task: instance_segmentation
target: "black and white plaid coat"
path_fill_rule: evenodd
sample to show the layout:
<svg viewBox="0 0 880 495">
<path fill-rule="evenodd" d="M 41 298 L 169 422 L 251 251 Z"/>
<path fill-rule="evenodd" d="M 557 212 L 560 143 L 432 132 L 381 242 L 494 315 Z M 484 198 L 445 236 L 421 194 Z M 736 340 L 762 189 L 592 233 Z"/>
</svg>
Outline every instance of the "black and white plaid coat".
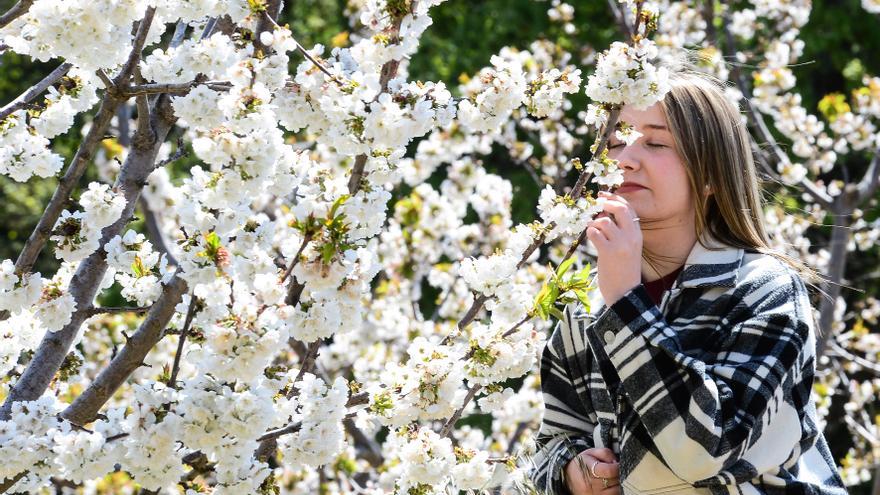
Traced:
<svg viewBox="0 0 880 495">
<path fill-rule="evenodd" d="M 541 383 L 545 406 L 531 477 L 539 489 L 551 494 L 568 494 L 562 470 L 579 452 L 592 447 L 610 447 L 618 457 L 623 494 L 847 494 L 826 442 L 818 428 L 816 410 L 810 396 L 815 367 L 814 320 L 806 288 L 796 272 L 772 256 L 720 246 L 709 242 L 718 251 L 696 244 L 676 282 L 657 307 L 643 286 L 638 286 L 609 308 L 597 300 L 588 314 L 581 305 L 569 307 L 547 343 L 541 362 Z"/>
</svg>

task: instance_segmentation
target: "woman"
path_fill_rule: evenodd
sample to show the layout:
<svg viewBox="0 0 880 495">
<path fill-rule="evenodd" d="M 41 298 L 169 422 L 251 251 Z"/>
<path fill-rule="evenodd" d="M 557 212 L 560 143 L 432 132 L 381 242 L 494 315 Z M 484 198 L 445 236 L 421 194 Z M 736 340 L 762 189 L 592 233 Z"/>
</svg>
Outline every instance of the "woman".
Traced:
<svg viewBox="0 0 880 495">
<path fill-rule="evenodd" d="M 582 495 L 678 493 L 733 494 L 787 493 L 846 494 L 821 431 L 810 395 L 815 366 L 815 326 L 800 264 L 770 250 L 764 228 L 758 186 L 747 133 L 736 107 L 726 100 L 719 86 L 702 75 L 683 71 L 673 76 L 672 89 L 662 101 L 644 111 L 625 107 L 620 117 L 643 135 L 628 147 L 612 137 L 608 154 L 619 161 L 625 181 L 615 194 L 606 193 L 605 214 L 590 224 L 586 234 L 598 253 L 598 297 L 590 312 L 569 307 L 542 354 L 541 377 L 546 408 L 531 479 L 547 493 Z"/>
</svg>

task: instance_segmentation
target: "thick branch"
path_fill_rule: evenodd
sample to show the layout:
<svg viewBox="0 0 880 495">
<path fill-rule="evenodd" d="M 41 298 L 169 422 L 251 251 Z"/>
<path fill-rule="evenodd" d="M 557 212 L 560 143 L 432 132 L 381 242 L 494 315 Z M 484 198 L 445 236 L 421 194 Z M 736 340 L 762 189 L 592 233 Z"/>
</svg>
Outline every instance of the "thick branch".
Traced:
<svg viewBox="0 0 880 495">
<path fill-rule="evenodd" d="M 7 105 L 0 109 L 0 122 L 7 117 L 18 110 L 25 107 L 30 102 L 46 90 L 69 71 L 72 66 L 70 63 L 63 63 L 43 79 Z"/>
<path fill-rule="evenodd" d="M 0 28 L 4 27 L 20 16 L 25 14 L 34 2 L 36 0 L 19 0 L 17 3 L 0 17 Z"/>
<path fill-rule="evenodd" d="M 51 234 L 53 228 L 72 192 L 88 165 L 96 148 L 104 136 L 121 101 L 106 93 L 104 99 L 89 131 L 81 143 L 69 166 L 42 215 L 37 225 L 30 235 L 16 261 L 15 268 L 15 273 L 20 276 L 30 272 L 40 252 Z M 2 311 L 0 315 L 0 321 L 8 318 L 8 312 Z"/>
<path fill-rule="evenodd" d="M 77 309 L 73 314 L 70 322 L 57 332 L 47 332 L 27 368 L 10 393 L 0 410 L 0 419 L 8 419 L 13 402 L 36 400 L 45 391 L 54 375 L 60 367 L 79 328 L 87 317 L 87 313 L 92 306 L 98 288 L 107 270 L 106 252 L 100 248 L 81 262 L 69 285 L 69 290 L 75 300 Z M 159 110 L 153 124 L 157 139 L 148 147 L 141 147 L 144 143 L 134 142 L 130 153 L 120 171 L 115 187 L 126 198 L 126 205 L 119 219 L 103 230 L 99 246 L 103 246 L 122 231 L 132 217 L 136 203 L 147 178 L 153 170 L 159 148 L 174 122 L 173 112 Z"/>
<path fill-rule="evenodd" d="M 831 232 L 829 263 L 826 284 L 827 289 L 826 296 L 822 298 L 820 306 L 819 327 L 822 334 L 818 340 L 816 348 L 817 360 L 827 351 L 828 344 L 833 337 L 832 328 L 836 304 L 841 291 L 841 284 L 845 274 L 847 245 L 850 237 L 851 208 L 844 204 L 845 194 L 844 192 L 835 202 L 829 212 L 833 220 Z"/>
<path fill-rule="evenodd" d="M 161 295 L 135 333 L 130 337 L 125 345 L 111 362 L 73 403 L 63 411 L 62 416 L 73 423 L 82 425 L 94 421 L 100 409 L 137 367 L 141 365 L 149 351 L 159 342 L 163 335 L 163 331 L 175 312 L 175 308 L 188 288 L 186 282 L 178 276 L 174 276 L 170 282 L 164 287 Z"/>
</svg>

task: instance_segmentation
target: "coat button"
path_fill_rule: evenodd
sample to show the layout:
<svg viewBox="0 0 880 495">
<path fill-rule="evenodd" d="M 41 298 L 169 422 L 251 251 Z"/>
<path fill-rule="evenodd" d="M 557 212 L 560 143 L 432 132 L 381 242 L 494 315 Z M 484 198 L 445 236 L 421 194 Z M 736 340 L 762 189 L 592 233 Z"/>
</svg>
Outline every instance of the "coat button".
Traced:
<svg viewBox="0 0 880 495">
<path fill-rule="evenodd" d="M 603 336 L 604 340 L 607 345 L 612 345 L 615 339 L 616 335 L 614 332 L 609 330 L 605 332 Z"/>
</svg>

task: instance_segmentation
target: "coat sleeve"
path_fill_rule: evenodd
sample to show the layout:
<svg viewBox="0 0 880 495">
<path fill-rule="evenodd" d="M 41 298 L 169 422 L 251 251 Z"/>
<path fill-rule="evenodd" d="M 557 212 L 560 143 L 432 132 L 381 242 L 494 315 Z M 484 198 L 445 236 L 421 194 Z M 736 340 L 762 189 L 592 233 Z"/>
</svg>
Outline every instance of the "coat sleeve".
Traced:
<svg viewBox="0 0 880 495">
<path fill-rule="evenodd" d="M 586 407 L 578 391 L 585 395 L 589 377 L 581 373 L 572 373 L 571 361 L 578 357 L 583 358 L 583 353 L 588 352 L 588 346 L 582 337 L 572 335 L 570 314 L 568 308 L 564 312 L 564 319 L 559 322 L 543 350 L 540 368 L 541 386 L 545 407 L 543 419 L 536 440 L 537 448 L 529 474 L 536 487 L 543 494 L 568 495 L 569 491 L 563 477 L 563 471 L 566 465 L 581 452 L 594 446 L 593 433 L 596 423 L 596 414 Z"/>
<path fill-rule="evenodd" d="M 796 447 L 802 436 L 797 410 L 807 378 L 811 379 L 815 343 L 809 299 L 803 283 L 797 275 L 787 270 L 765 270 L 740 283 L 734 291 L 729 312 L 719 316 L 717 326 L 723 330 L 724 342 L 717 354 L 705 354 L 710 363 L 682 351 L 675 331 L 665 319 L 642 285 L 636 287 L 605 311 L 588 333 L 587 338 L 596 358 L 614 366 L 599 366 L 604 375 L 609 368 L 616 374 L 605 378 L 615 383 L 616 393 L 631 407 L 650 435 L 662 459 L 677 476 L 690 483 L 698 485 L 713 478 L 723 483 L 737 482 L 731 476 L 745 467 L 744 479 L 781 465 Z"/>
</svg>

